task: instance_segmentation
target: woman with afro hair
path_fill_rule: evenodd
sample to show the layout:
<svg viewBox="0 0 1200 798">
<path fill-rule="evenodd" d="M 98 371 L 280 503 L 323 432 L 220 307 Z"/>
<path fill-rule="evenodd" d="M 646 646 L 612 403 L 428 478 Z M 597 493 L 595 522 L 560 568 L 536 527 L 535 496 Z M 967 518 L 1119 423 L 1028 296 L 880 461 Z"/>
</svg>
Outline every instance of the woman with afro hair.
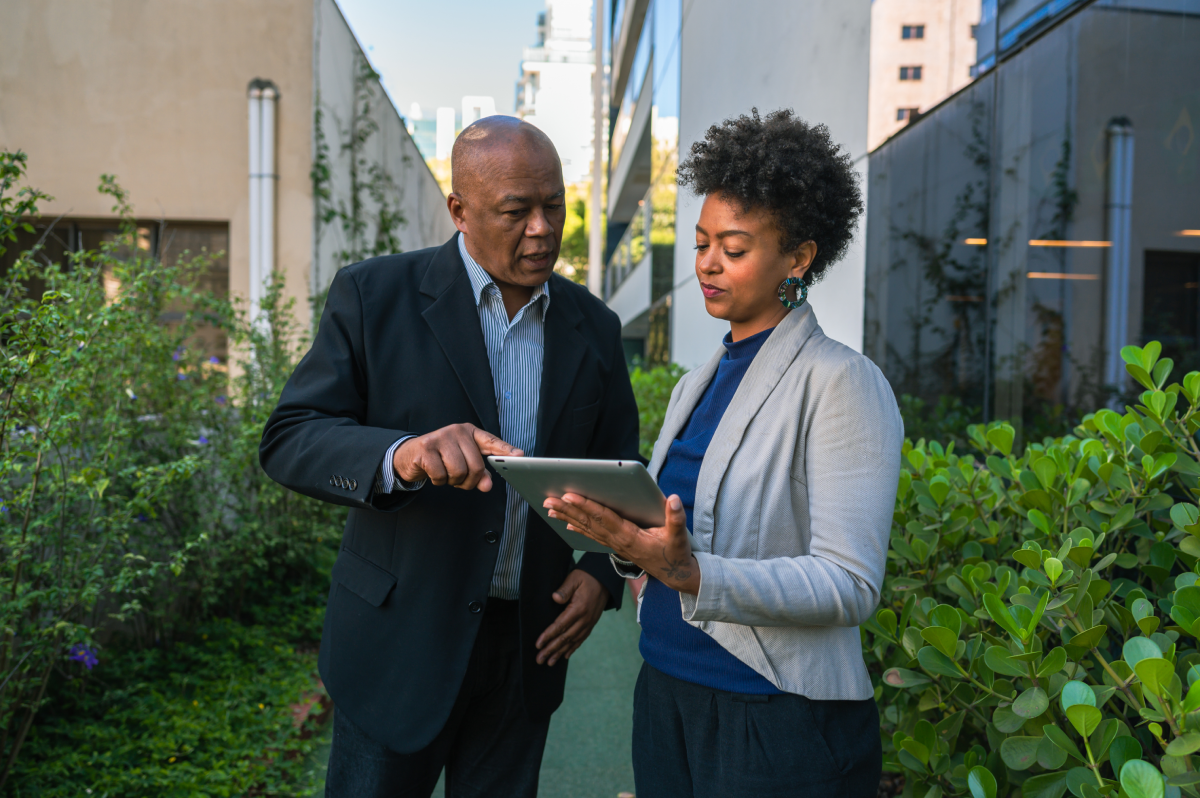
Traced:
<svg viewBox="0 0 1200 798">
<path fill-rule="evenodd" d="M 679 183 L 704 198 L 696 232 L 696 274 L 708 314 L 729 322 L 729 331 L 707 364 L 685 375 L 674 390 L 649 468 L 667 498 L 665 527 L 645 529 L 578 495 L 546 500 L 553 515 L 613 550 L 613 564 L 625 577 L 650 576 L 638 602 L 643 664 L 635 692 L 633 754 L 637 793 L 648 798 L 739 796 L 875 796 L 881 771 L 879 718 L 856 627 L 871 617 L 879 600 L 900 465 L 903 427 L 891 387 L 871 360 L 824 335 L 807 300 L 808 289 L 843 257 L 863 209 L 857 174 L 824 125 L 809 125 L 785 109 L 761 117 L 756 111 L 710 128 L 679 167 Z"/>
</svg>

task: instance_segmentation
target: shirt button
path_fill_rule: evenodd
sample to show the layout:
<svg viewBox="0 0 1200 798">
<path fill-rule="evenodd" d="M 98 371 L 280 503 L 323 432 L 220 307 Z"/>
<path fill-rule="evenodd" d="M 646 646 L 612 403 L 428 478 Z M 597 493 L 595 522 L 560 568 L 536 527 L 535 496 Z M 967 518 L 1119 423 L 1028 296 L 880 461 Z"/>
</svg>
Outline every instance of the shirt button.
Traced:
<svg viewBox="0 0 1200 798">
<path fill-rule="evenodd" d="M 495 531 L 487 531 L 484 536 L 485 541 L 490 544 L 494 544 L 498 542 L 499 537 Z"/>
<path fill-rule="evenodd" d="M 505 393 L 505 397 L 508 401 L 512 399 L 512 395 L 511 391 L 506 391 Z"/>
<path fill-rule="evenodd" d="M 473 601 L 469 604 L 468 608 L 471 613 L 477 614 L 481 612 L 483 608 L 483 604 L 478 601 Z"/>
</svg>

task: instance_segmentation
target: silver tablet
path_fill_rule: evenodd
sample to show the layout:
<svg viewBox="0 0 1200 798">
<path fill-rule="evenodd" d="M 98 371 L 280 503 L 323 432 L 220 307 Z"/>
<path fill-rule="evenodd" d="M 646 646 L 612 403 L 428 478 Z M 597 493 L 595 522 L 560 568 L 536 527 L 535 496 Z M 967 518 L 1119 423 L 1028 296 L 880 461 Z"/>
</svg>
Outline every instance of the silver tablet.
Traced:
<svg viewBox="0 0 1200 798">
<path fill-rule="evenodd" d="M 643 465 L 637 461 L 488 456 L 487 460 L 502 478 L 514 487 L 519 493 L 574 550 L 611 553 L 611 549 L 568 529 L 565 521 L 550 518 L 542 504 L 547 497 L 559 498 L 568 492 L 581 495 L 610 508 L 623 517 L 645 528 L 664 526 L 665 497 Z"/>
</svg>

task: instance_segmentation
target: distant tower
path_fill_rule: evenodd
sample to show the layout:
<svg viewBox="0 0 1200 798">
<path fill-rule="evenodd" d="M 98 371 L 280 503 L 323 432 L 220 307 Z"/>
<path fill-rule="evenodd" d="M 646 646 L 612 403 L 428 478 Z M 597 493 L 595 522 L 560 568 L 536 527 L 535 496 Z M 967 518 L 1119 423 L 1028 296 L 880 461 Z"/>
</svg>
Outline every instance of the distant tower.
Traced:
<svg viewBox="0 0 1200 798">
<path fill-rule="evenodd" d="M 445 159 L 450 157 L 456 134 L 456 113 L 454 107 L 438 107 L 436 118 L 436 159 Z"/>
</svg>

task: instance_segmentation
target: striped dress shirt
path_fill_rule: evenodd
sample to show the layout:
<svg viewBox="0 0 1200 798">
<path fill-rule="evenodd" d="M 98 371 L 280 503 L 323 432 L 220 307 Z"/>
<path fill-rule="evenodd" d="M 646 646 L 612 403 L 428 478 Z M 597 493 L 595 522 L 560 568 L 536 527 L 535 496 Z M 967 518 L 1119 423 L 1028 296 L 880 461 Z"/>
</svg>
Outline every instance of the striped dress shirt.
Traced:
<svg viewBox="0 0 1200 798">
<path fill-rule="evenodd" d="M 536 444 L 537 424 L 544 351 L 544 318 L 550 300 L 548 282 L 536 287 L 529 301 L 510 321 L 499 289 L 489 274 L 469 255 L 461 234 L 457 243 L 472 285 L 491 369 L 503 440 L 529 454 Z M 519 597 L 521 562 L 529 504 L 507 483 L 505 524 L 489 596 L 513 601 Z M 408 484 L 396 478 L 392 464 L 395 451 L 410 435 L 395 442 L 385 455 L 376 478 L 376 492 L 390 493 L 394 490 L 417 490 L 426 483 Z"/>
</svg>

